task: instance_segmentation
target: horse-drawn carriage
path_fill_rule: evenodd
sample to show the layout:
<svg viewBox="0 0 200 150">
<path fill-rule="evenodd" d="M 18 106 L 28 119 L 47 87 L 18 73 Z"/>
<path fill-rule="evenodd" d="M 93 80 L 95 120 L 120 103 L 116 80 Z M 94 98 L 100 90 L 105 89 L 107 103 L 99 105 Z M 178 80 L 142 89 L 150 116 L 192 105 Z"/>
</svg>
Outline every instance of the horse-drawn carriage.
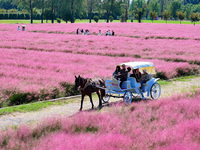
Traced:
<svg viewBox="0 0 200 150">
<path fill-rule="evenodd" d="M 123 99 L 127 104 L 131 103 L 133 98 L 147 99 L 143 96 L 146 92 L 148 98 L 150 95 L 152 99 L 158 99 L 160 96 L 161 92 L 161 88 L 159 84 L 156 82 L 160 79 L 158 78 L 154 78 L 153 75 L 155 72 L 154 64 L 150 62 L 128 62 L 126 63 L 120 64 L 117 66 L 122 66 L 123 64 L 130 69 L 134 72 L 134 70 L 143 71 L 145 72 L 145 75 L 148 75 L 148 80 L 140 82 L 139 80 L 134 77 L 132 77 L 128 76 L 126 81 L 123 81 L 120 88 L 120 82 L 122 81 L 112 78 L 114 79 L 106 79 L 104 84 L 104 80 L 100 79 L 83 78 L 79 75 L 77 78 L 75 75 L 75 87 L 77 90 L 80 89 L 82 96 L 81 101 L 81 105 L 80 110 L 82 110 L 83 102 L 85 95 L 89 95 L 92 106 L 92 110 L 94 106 L 91 93 L 96 92 L 99 98 L 99 107 L 103 106 L 102 105 L 102 101 L 107 102 L 109 101 L 110 97 L 119 98 L 123 98 Z"/>
<path fill-rule="evenodd" d="M 159 84 L 156 82 L 160 79 L 158 78 L 154 78 L 153 75 L 155 72 L 154 64 L 150 62 L 128 62 L 126 63 L 120 64 L 117 66 L 122 66 L 123 64 L 127 67 L 131 67 L 131 69 L 136 70 L 134 69 L 139 69 L 140 72 L 144 71 L 148 74 L 149 78 L 145 83 L 143 82 L 137 82 L 136 78 L 132 77 L 128 77 L 126 81 L 123 82 L 121 88 L 120 85 L 120 80 L 113 79 L 109 79 L 105 80 L 105 88 L 101 87 L 98 87 L 105 90 L 105 96 L 103 97 L 103 101 L 106 102 L 108 102 L 110 98 L 110 97 L 119 98 L 123 98 L 124 101 L 128 104 L 130 104 L 131 103 L 133 98 L 137 98 L 146 99 L 146 97 L 144 97 L 144 94 L 147 93 L 147 97 L 151 96 L 152 99 L 158 99 L 160 96 L 161 92 L 161 88 Z"/>
</svg>

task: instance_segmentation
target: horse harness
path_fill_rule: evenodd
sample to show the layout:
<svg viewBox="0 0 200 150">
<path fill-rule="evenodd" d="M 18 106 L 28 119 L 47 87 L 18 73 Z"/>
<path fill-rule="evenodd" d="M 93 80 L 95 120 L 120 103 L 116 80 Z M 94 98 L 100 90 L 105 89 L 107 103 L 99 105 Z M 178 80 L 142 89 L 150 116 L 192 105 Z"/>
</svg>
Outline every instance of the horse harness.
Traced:
<svg viewBox="0 0 200 150">
<path fill-rule="evenodd" d="M 85 85 L 84 84 L 83 82 L 84 88 L 83 86 L 83 89 L 80 85 L 80 90 L 82 91 L 86 90 L 84 89 L 87 88 L 90 84 L 90 78 L 89 80 L 87 77 Z M 82 78 L 82 82 L 84 81 Z"/>
<path fill-rule="evenodd" d="M 83 88 L 80 86 L 80 90 L 83 91 L 90 85 L 94 88 L 96 88 L 96 85 L 100 85 L 100 83 L 97 78 L 91 79 L 93 78 L 88 78 L 87 77 L 86 82 Z M 84 81 L 83 79 L 82 82 Z M 84 83 L 83 82 L 83 84 L 84 84 Z"/>
</svg>

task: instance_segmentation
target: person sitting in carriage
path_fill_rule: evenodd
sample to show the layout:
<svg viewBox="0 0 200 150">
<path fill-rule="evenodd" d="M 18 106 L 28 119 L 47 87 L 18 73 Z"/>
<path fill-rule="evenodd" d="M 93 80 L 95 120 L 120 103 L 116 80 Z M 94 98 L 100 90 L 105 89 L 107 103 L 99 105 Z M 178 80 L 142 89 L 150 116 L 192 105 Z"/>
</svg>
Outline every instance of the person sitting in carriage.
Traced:
<svg viewBox="0 0 200 150">
<path fill-rule="evenodd" d="M 128 70 L 127 72 L 126 67 L 124 63 L 122 66 L 122 69 L 120 71 L 120 75 L 116 77 L 120 78 L 121 83 L 120 81 L 120 87 L 122 87 L 122 83 L 127 80 Z"/>
<path fill-rule="evenodd" d="M 118 76 L 120 75 L 120 69 L 121 71 L 120 66 L 117 66 L 115 71 L 113 73 L 113 77 L 118 80 Z"/>
<path fill-rule="evenodd" d="M 150 78 L 150 76 L 144 68 L 143 73 L 140 79 L 141 86 L 141 90 L 144 91 L 145 84 Z"/>
<path fill-rule="evenodd" d="M 141 81 L 144 83 L 146 83 L 150 78 L 150 76 L 144 68 L 143 73 L 140 80 Z"/>
<path fill-rule="evenodd" d="M 135 78 L 137 82 L 139 82 L 141 77 L 142 76 L 140 71 L 138 70 L 140 69 L 133 69 L 133 74 L 130 75 L 130 77 L 134 77 Z"/>
<path fill-rule="evenodd" d="M 127 69 L 128 75 L 129 78 L 131 74 L 131 72 L 130 74 L 131 68 L 129 66 Z"/>
</svg>

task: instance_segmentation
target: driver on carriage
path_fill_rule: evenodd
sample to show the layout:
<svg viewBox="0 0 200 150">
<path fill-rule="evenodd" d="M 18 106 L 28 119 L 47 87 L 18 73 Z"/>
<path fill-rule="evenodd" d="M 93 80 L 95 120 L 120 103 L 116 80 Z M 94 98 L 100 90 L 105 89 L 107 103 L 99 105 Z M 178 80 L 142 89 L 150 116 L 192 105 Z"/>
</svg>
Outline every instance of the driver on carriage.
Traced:
<svg viewBox="0 0 200 150">
<path fill-rule="evenodd" d="M 141 81 L 145 82 L 144 83 L 148 81 L 150 78 L 150 76 L 147 72 L 145 68 L 143 71 L 143 73 L 140 80 Z"/>
</svg>

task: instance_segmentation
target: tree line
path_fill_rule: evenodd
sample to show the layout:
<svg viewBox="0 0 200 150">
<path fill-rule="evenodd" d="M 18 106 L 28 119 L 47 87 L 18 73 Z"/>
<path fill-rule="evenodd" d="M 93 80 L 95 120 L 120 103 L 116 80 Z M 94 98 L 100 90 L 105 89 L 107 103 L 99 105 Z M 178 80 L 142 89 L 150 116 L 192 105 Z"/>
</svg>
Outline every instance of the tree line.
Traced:
<svg viewBox="0 0 200 150">
<path fill-rule="evenodd" d="M 29 14 L 30 16 L 31 23 L 33 23 L 34 15 L 40 15 L 41 23 L 45 20 L 49 20 L 53 23 L 56 18 L 60 18 L 66 22 L 74 23 L 76 19 L 89 19 L 89 23 L 93 18 L 97 23 L 99 19 L 106 19 L 107 22 L 111 21 L 114 19 L 119 19 L 123 22 L 125 22 L 129 19 L 134 20 L 132 19 L 137 19 L 139 23 L 143 19 L 151 19 L 152 21 L 157 18 L 166 20 L 170 19 L 175 20 L 179 19 L 180 21 L 184 19 L 195 21 L 199 21 L 200 5 L 200 0 L 0 0 L 0 14 L 13 12 L 14 13 L 21 12 L 19 13 Z"/>
</svg>

